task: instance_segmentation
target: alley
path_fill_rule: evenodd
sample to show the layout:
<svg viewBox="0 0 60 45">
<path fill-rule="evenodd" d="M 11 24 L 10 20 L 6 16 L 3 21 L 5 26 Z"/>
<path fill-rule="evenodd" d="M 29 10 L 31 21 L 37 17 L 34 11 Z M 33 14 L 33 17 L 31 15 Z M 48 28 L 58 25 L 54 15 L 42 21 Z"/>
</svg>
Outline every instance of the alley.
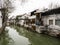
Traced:
<svg viewBox="0 0 60 45">
<path fill-rule="evenodd" d="M 0 37 L 0 45 L 60 45 L 60 40 L 50 36 L 42 34 L 37 34 L 33 32 L 29 31 L 22 27 L 12 26 L 8 26 L 7 28 L 6 26 L 6 31 L 4 35 Z"/>
</svg>

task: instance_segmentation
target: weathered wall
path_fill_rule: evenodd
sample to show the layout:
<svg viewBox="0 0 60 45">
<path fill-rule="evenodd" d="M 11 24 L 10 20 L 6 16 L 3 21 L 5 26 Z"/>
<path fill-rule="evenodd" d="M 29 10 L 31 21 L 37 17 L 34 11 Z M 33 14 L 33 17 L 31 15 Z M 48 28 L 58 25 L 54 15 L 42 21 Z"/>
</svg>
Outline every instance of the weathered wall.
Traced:
<svg viewBox="0 0 60 45">
<path fill-rule="evenodd" d="M 45 24 L 49 25 L 49 20 L 53 20 L 53 25 L 55 25 L 55 19 L 60 19 L 60 14 L 52 14 L 54 15 L 44 16 L 42 17 L 44 25 L 47 25 Z"/>
</svg>

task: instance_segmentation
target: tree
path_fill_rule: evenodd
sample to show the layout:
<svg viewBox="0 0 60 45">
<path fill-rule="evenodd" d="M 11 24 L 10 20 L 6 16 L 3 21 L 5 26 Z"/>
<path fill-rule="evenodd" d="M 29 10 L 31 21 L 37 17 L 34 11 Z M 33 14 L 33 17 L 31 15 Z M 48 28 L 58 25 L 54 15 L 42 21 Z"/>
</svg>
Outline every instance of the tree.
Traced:
<svg viewBox="0 0 60 45">
<path fill-rule="evenodd" d="M 0 8 L 2 15 L 2 27 L 1 32 L 4 32 L 6 25 L 6 24 L 8 17 L 8 13 L 12 13 L 11 12 L 14 8 L 12 5 L 11 0 L 0 0 L 2 4 L 1 4 Z"/>
<path fill-rule="evenodd" d="M 60 5 L 57 3 L 50 3 L 49 5 L 49 9 L 57 8 L 60 7 Z"/>
<path fill-rule="evenodd" d="M 23 5 L 27 2 L 29 1 L 27 0 L 21 0 L 21 5 Z"/>
</svg>

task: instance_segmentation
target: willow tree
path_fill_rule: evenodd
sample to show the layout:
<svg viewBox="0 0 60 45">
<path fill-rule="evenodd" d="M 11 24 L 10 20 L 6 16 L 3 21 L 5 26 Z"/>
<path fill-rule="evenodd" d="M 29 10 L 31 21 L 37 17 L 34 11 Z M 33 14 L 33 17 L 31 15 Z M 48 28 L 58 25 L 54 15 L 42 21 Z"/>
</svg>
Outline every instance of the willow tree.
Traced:
<svg viewBox="0 0 60 45">
<path fill-rule="evenodd" d="M 11 0 L 0 0 L 1 4 L 0 3 L 0 8 L 2 16 L 2 27 L 0 32 L 4 32 L 6 25 L 7 20 L 8 18 L 8 14 L 12 12 L 13 8 Z"/>
</svg>

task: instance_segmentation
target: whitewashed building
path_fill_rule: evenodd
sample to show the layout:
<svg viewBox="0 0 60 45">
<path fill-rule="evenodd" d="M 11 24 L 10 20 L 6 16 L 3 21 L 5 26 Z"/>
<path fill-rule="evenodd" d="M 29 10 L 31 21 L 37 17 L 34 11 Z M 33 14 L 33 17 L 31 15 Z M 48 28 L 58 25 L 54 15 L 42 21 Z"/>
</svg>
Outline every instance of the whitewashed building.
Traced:
<svg viewBox="0 0 60 45">
<path fill-rule="evenodd" d="M 41 12 L 43 23 L 44 25 L 48 25 L 48 28 L 50 28 L 49 32 L 50 30 L 50 35 L 55 35 L 55 36 L 59 34 L 60 34 L 60 7 L 58 8 L 53 9 L 43 12 L 42 14 Z M 52 30 L 51 31 L 51 29 L 52 29 Z"/>
<path fill-rule="evenodd" d="M 60 7 L 58 8 L 52 9 L 41 12 L 34 13 L 38 16 L 36 17 L 40 17 L 38 18 L 39 19 L 35 18 L 39 21 L 37 26 L 36 27 L 36 31 L 39 33 L 41 33 L 42 30 L 40 29 L 42 28 L 45 29 L 43 27 L 48 26 L 49 29 L 48 30 L 44 29 L 46 30 L 44 31 L 49 31 L 49 34 L 52 35 L 57 36 L 55 35 L 60 34 Z M 39 24 L 40 22 L 40 26 Z"/>
<path fill-rule="evenodd" d="M 55 8 L 57 9 L 52 9 L 42 13 L 41 15 L 42 15 L 43 24 L 46 25 L 51 25 L 56 26 L 60 26 L 60 8 Z"/>
</svg>

